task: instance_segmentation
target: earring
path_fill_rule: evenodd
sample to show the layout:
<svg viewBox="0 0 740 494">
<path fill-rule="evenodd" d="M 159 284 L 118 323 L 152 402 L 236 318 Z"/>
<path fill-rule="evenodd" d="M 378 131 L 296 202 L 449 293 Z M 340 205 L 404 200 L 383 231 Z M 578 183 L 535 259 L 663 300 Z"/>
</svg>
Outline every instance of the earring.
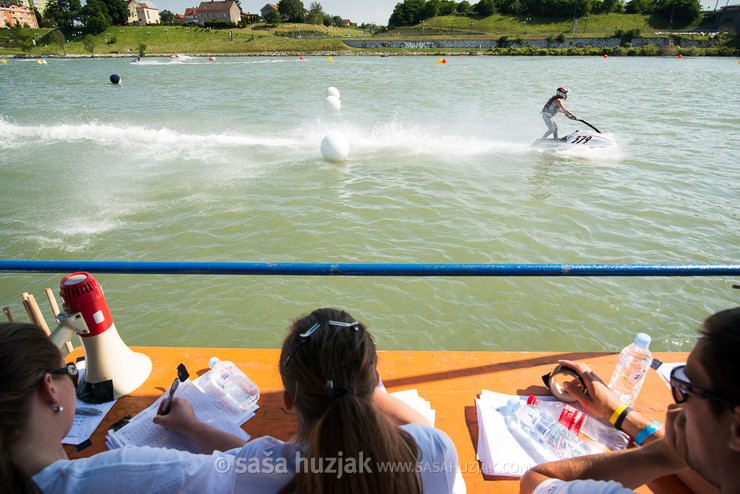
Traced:
<svg viewBox="0 0 740 494">
<path fill-rule="evenodd" d="M 60 404 L 56 404 L 51 407 L 54 412 L 59 413 L 63 411 L 65 409 Z"/>
</svg>

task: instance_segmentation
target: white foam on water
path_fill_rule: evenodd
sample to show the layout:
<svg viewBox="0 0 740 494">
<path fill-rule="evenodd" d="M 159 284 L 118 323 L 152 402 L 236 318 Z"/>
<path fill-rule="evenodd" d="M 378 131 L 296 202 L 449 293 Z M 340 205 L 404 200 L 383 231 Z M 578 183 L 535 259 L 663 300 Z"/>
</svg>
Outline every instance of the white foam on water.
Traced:
<svg viewBox="0 0 740 494">
<path fill-rule="evenodd" d="M 368 128 L 346 121 L 325 122 L 316 121 L 306 125 L 302 131 L 310 135 L 312 141 L 321 139 L 326 134 L 332 132 L 341 132 L 349 141 L 352 149 L 349 160 L 355 155 L 367 156 L 372 154 L 385 155 L 391 154 L 422 157 L 432 156 L 455 161 L 455 158 L 485 156 L 493 153 L 500 154 L 523 154 L 529 152 L 529 145 L 478 135 L 452 133 L 448 127 L 428 127 L 404 123 L 395 116 L 385 123 L 377 123 Z"/>
<path fill-rule="evenodd" d="M 56 142 L 89 141 L 101 144 L 146 145 L 168 148 L 176 147 L 197 148 L 212 148 L 261 146 L 271 148 L 281 148 L 294 145 L 301 140 L 299 138 L 270 135 L 261 136 L 235 133 L 201 134 L 184 133 L 166 128 L 159 129 L 139 126 L 119 125 L 96 123 L 27 126 L 16 125 L 0 119 L 0 134 L 4 135 L 8 142 L 27 142 L 32 139 L 35 144 L 52 144 Z"/>
</svg>

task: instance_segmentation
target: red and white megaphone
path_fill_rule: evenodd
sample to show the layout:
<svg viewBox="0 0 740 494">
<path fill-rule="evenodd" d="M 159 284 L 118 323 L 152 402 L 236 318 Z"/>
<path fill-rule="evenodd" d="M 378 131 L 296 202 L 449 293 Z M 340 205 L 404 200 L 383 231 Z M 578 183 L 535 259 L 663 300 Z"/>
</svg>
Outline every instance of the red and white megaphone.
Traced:
<svg viewBox="0 0 740 494">
<path fill-rule="evenodd" d="M 86 364 L 85 376 L 76 392 L 81 400 L 93 403 L 100 403 L 116 399 L 135 390 L 146 380 L 152 370 L 152 362 L 148 356 L 133 351 L 127 347 L 118 334 L 100 285 L 88 272 L 78 272 L 66 276 L 60 283 L 60 294 L 63 300 L 66 317 L 74 318 L 76 313 L 80 314 L 87 326 L 87 331 L 78 331 L 84 349 Z"/>
</svg>

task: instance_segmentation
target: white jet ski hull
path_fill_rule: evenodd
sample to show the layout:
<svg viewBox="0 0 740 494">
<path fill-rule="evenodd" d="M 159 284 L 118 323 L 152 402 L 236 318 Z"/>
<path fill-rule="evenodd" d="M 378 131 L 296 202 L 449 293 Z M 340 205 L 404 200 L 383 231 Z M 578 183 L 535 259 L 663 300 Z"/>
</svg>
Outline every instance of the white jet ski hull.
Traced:
<svg viewBox="0 0 740 494">
<path fill-rule="evenodd" d="M 547 139 L 539 139 L 531 145 L 535 148 L 549 150 L 560 150 L 584 148 L 597 148 L 615 146 L 617 142 L 603 134 L 595 132 L 586 132 L 577 130 L 561 140 Z"/>
</svg>

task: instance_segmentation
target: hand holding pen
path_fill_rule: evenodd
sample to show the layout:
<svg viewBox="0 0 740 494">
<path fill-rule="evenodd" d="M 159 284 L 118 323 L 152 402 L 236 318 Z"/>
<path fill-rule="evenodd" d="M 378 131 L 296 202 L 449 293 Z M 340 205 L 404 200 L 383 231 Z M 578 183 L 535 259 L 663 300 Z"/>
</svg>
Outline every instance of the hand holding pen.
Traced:
<svg viewBox="0 0 740 494">
<path fill-rule="evenodd" d="M 169 387 L 169 392 L 167 397 L 164 401 L 159 410 L 159 415 L 167 415 L 170 410 L 171 404 L 174 394 L 178 387 L 180 381 L 179 378 L 175 378 L 170 388 Z"/>
<path fill-rule="evenodd" d="M 177 368 L 178 376 L 173 382 L 169 389 L 168 395 L 161 405 L 158 411 L 158 414 L 163 415 L 167 415 L 170 411 L 172 401 L 174 394 L 178 387 L 180 382 L 183 381 L 189 377 L 187 370 L 184 365 L 185 364 L 180 363 Z"/>
</svg>

